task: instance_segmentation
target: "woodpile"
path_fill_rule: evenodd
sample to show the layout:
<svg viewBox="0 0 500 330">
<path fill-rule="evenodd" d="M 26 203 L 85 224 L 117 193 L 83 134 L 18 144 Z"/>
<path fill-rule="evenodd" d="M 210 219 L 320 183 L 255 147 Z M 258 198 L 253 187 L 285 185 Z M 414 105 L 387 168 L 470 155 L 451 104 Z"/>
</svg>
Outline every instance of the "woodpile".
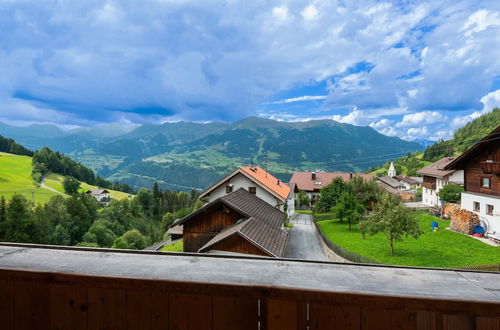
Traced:
<svg viewBox="0 0 500 330">
<path fill-rule="evenodd" d="M 448 203 L 444 207 L 444 212 L 451 220 L 450 225 L 450 229 L 455 231 L 461 233 L 469 235 L 474 233 L 474 226 L 479 224 L 479 218 L 477 214 L 473 212 L 466 210 L 462 209 L 459 204 Z"/>
</svg>

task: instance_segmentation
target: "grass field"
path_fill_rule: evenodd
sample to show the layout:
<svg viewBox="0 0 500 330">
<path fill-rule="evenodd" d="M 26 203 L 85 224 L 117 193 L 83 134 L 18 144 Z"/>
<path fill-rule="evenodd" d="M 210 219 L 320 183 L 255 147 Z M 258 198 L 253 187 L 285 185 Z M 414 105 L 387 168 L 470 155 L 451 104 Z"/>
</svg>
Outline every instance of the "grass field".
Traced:
<svg viewBox="0 0 500 330">
<path fill-rule="evenodd" d="M 358 228 L 355 224 L 352 231 L 348 230 L 347 222 L 342 223 L 337 220 L 332 220 L 333 216 L 329 214 L 323 214 L 315 216 L 320 230 L 335 244 L 343 248 L 376 261 L 387 264 L 432 267 L 460 267 L 472 265 L 483 265 L 500 264 L 500 247 L 493 247 L 472 238 L 444 229 L 449 226 L 449 221 L 439 219 L 424 213 L 417 213 L 423 234 L 417 239 L 409 237 L 400 242 L 395 242 L 395 255 L 391 257 L 389 249 L 389 242 L 383 233 L 379 233 L 373 236 L 367 235 L 366 239 L 362 239 Z M 440 229 L 434 233 L 431 229 L 432 221 L 438 221 Z"/>
<path fill-rule="evenodd" d="M 64 193 L 63 182 L 64 178 L 62 175 L 51 173 L 46 177 L 45 183 L 47 186 Z M 128 198 L 128 193 L 107 189 L 110 193 L 111 198 L 115 199 L 119 199 Z M 81 191 L 87 191 L 91 189 L 97 189 L 97 186 L 93 186 L 83 182 L 81 182 Z"/>
<path fill-rule="evenodd" d="M 184 241 L 180 240 L 179 241 L 169 244 L 163 246 L 160 250 L 160 251 L 177 252 L 183 252 L 183 242 Z"/>
<path fill-rule="evenodd" d="M 35 203 L 46 203 L 52 197 L 59 194 L 50 190 L 44 188 L 40 188 L 31 178 L 32 165 L 31 164 L 31 157 L 16 155 L 0 152 L 0 196 L 4 196 L 6 199 L 10 199 L 14 194 L 21 194 L 31 201 L 32 199 L 32 191 L 34 190 Z M 50 187 L 64 194 L 63 183 L 64 176 L 52 173 L 47 176 L 45 182 L 46 186 Z M 129 194 L 109 189 L 111 198 L 118 199 L 127 198 Z M 84 191 L 97 188 L 96 186 L 92 186 L 82 182 L 81 186 Z"/>
<path fill-rule="evenodd" d="M 34 189 L 35 203 L 45 203 L 53 196 L 58 194 L 43 188 L 39 188 L 33 181 L 31 177 L 31 157 L 15 155 L 6 153 L 0 152 L 0 196 L 4 196 L 6 199 L 10 199 L 14 194 L 21 194 L 31 201 L 32 199 L 32 192 Z"/>
</svg>

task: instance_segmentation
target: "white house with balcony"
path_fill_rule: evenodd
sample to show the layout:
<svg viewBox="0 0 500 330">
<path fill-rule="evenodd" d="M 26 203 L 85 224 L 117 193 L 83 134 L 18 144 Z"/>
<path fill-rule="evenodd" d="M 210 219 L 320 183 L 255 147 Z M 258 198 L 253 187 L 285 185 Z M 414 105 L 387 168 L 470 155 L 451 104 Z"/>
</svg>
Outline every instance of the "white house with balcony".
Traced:
<svg viewBox="0 0 500 330">
<path fill-rule="evenodd" d="M 445 170 L 445 167 L 455 159 L 451 157 L 445 157 L 418 171 L 417 174 L 423 175 L 423 182 L 421 183 L 422 189 L 422 204 L 434 207 L 442 207 L 442 203 L 439 197 L 439 192 L 446 184 L 451 184 L 464 185 L 464 171 L 459 169 L 457 170 Z"/>
</svg>

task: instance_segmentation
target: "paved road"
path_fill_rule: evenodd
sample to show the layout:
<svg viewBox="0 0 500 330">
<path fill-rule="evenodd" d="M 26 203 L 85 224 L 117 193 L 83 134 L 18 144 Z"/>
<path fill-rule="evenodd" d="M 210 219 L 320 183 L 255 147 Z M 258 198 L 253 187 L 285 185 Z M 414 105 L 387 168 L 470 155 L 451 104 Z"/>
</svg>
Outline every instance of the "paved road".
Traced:
<svg viewBox="0 0 500 330">
<path fill-rule="evenodd" d="M 317 235 L 315 234 L 312 222 L 312 215 L 300 214 L 294 219 L 289 221 L 295 225 L 289 232 L 288 240 L 285 255 L 286 258 L 302 259 L 311 260 L 328 261 L 323 252 L 320 246 Z"/>
</svg>

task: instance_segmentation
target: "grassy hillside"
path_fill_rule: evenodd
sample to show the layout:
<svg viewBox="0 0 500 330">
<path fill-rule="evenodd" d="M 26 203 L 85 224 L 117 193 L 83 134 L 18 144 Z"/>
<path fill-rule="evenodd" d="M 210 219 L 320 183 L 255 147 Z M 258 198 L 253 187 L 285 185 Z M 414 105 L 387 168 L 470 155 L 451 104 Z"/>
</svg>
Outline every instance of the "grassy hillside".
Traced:
<svg viewBox="0 0 500 330">
<path fill-rule="evenodd" d="M 64 177 L 61 175 L 52 173 L 47 176 L 45 181 L 45 185 L 63 193 L 64 191 L 63 184 Z M 129 194 L 123 192 L 107 189 L 110 193 L 111 198 L 115 199 L 119 199 L 128 198 Z M 99 187 L 90 185 L 84 182 L 81 182 L 81 190 L 86 191 L 92 189 L 96 189 Z"/>
<path fill-rule="evenodd" d="M 47 189 L 41 188 L 35 185 L 31 177 L 31 157 L 23 156 L 0 152 L 0 196 L 4 196 L 6 199 L 10 199 L 11 196 L 16 193 L 24 195 L 28 200 L 32 200 L 32 191 L 35 191 L 35 203 L 45 203 L 53 196 L 58 194 Z"/>
<path fill-rule="evenodd" d="M 24 195 L 28 200 L 32 201 L 32 192 L 34 189 L 35 203 L 46 203 L 49 199 L 58 194 L 48 189 L 42 188 L 32 180 L 31 176 L 32 166 L 32 162 L 31 157 L 23 156 L 0 152 L 0 195 L 8 199 L 14 194 L 18 193 Z M 62 183 L 64 176 L 52 173 L 47 178 L 45 182 L 46 185 L 64 194 Z M 118 199 L 127 198 L 129 194 L 108 189 L 112 198 Z M 81 186 L 83 190 L 93 189 L 98 188 L 82 182 Z"/>
</svg>

